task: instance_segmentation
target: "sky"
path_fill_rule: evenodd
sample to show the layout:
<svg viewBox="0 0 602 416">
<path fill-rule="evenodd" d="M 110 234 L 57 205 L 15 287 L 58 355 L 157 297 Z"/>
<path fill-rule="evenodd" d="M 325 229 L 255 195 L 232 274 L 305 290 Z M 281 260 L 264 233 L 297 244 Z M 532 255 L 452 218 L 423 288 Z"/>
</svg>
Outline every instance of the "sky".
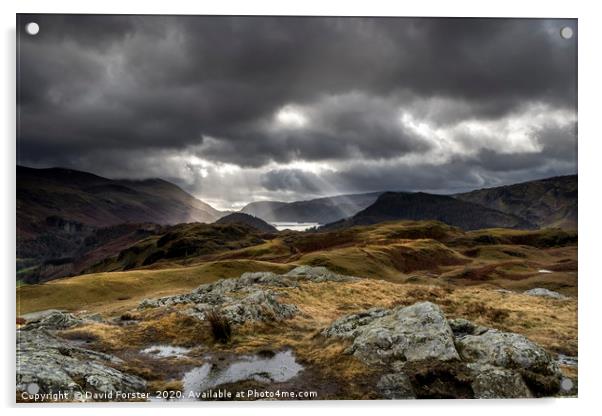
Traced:
<svg viewBox="0 0 602 416">
<path fill-rule="evenodd" d="M 33 167 L 64 167 L 91 172 L 111 178 L 164 178 L 220 209 L 237 209 L 254 200 L 292 201 L 338 194 L 393 190 L 452 193 L 577 172 L 577 20 L 535 19 L 487 19 L 176 16 L 20 15 L 18 25 L 17 107 L 18 111 L 17 163 Z M 25 23 L 37 21 L 41 30 L 35 37 L 24 33 Z M 569 25 L 575 34 L 570 40 L 561 38 L 560 29 Z"/>
</svg>

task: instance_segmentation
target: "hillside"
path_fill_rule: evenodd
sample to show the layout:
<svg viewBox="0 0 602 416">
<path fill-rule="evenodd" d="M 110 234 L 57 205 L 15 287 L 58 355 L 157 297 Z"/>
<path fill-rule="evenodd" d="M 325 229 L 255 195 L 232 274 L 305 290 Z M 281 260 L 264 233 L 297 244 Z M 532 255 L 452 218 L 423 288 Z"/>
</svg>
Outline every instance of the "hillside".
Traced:
<svg viewBox="0 0 602 416">
<path fill-rule="evenodd" d="M 278 231 L 275 227 L 257 217 L 239 212 L 240 213 L 234 213 L 224 216 L 214 223 L 217 224 L 242 224 L 250 226 L 262 232 L 271 233 L 277 233 Z"/>
<path fill-rule="evenodd" d="M 286 202 L 266 201 L 252 202 L 244 207 L 241 212 L 255 216 L 269 222 L 312 222 L 322 224 L 333 222 L 351 216 L 365 208 L 374 202 L 380 193 L 368 193 L 366 194 L 340 195 L 339 196 L 319 198 L 305 201 Z"/>
<path fill-rule="evenodd" d="M 494 210 L 477 204 L 456 199 L 450 196 L 421 193 L 388 192 L 383 194 L 371 205 L 350 218 L 322 226 L 319 230 L 330 230 L 355 226 L 375 224 L 388 221 L 403 220 L 435 220 L 467 230 L 487 228 L 520 228 L 525 229 L 534 228 L 533 224 L 517 216 Z"/>
<path fill-rule="evenodd" d="M 540 227 L 559 227 L 569 229 L 577 229 L 578 195 L 578 175 L 570 175 L 550 178 L 511 185 L 477 190 L 471 192 L 454 195 L 458 199 L 479 204 L 503 212 L 519 216 Z"/>
<path fill-rule="evenodd" d="M 80 267 L 65 267 L 65 263 L 71 263 L 73 258 L 78 258 L 86 255 L 86 239 L 94 236 L 95 230 L 124 224 L 174 224 L 193 221 L 204 222 L 213 222 L 221 216 L 220 212 L 190 195 L 177 186 L 161 179 L 153 179 L 137 181 L 127 180 L 112 180 L 84 172 L 61 168 L 39 169 L 17 166 L 17 259 L 27 266 L 19 269 L 30 269 L 24 276 L 26 280 L 59 277 L 80 271 Z M 59 268 L 54 267 L 52 272 L 31 273 L 31 266 L 44 266 L 48 261 L 50 265 L 61 264 Z"/>
<path fill-rule="evenodd" d="M 105 227 L 122 223 L 140 223 L 175 224 L 185 222 L 212 222 L 220 218 L 220 213 L 209 205 L 193 197 L 174 184 L 160 179 L 152 179 L 140 181 L 122 180 L 112 180 L 84 172 L 61 168 L 39 169 L 17 166 L 17 228 L 20 238 L 33 237 L 47 229 L 47 217 L 58 217 L 65 221 L 92 227 Z"/>
<path fill-rule="evenodd" d="M 25 240 L 19 243 L 19 253 L 22 257 L 17 260 L 17 278 L 20 283 L 33 284 L 67 276 L 74 276 L 82 273 L 100 261 L 116 254 L 143 239 L 162 232 L 163 227 L 155 224 L 121 224 L 104 228 L 92 229 L 84 228 L 77 232 L 66 231 L 61 225 L 65 226 L 64 222 L 59 221 L 53 232 L 49 232 L 38 238 Z M 45 257 L 36 257 L 41 253 L 45 253 Z"/>
<path fill-rule="evenodd" d="M 202 260 L 204 256 L 231 251 L 262 244 L 264 240 L 260 237 L 261 231 L 249 225 L 240 223 L 218 224 L 189 223 L 163 228 L 160 233 L 155 233 L 128 246 L 99 261 L 87 270 L 88 272 L 111 271 L 121 271 L 150 266 L 155 267 L 167 267 L 174 264 L 188 264 L 190 260 L 198 261 Z"/>
</svg>

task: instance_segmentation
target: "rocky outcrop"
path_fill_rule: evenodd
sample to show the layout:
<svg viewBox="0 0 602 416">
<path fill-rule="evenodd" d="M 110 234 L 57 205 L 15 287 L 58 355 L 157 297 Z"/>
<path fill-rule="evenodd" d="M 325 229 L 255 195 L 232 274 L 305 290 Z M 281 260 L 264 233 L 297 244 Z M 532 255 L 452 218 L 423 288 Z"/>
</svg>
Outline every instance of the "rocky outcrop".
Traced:
<svg viewBox="0 0 602 416">
<path fill-rule="evenodd" d="M 204 320 L 206 313 L 211 310 L 217 310 L 232 323 L 242 323 L 249 320 L 270 321 L 277 321 L 292 318 L 298 311 L 297 306 L 280 303 L 277 294 L 268 287 L 298 287 L 300 282 L 311 282 L 318 283 L 330 281 L 341 282 L 354 280 L 358 278 L 333 273 L 323 267 L 300 266 L 282 275 L 266 272 L 244 273 L 241 277 L 234 279 L 223 279 L 213 283 L 203 285 L 189 293 L 155 299 L 145 299 L 139 304 L 138 309 L 142 309 L 183 304 L 189 304 L 193 305 L 187 310 L 190 314 Z"/>
<path fill-rule="evenodd" d="M 555 360 L 541 347 L 520 334 L 504 332 L 478 325 L 465 319 L 447 320 L 438 306 L 429 302 L 421 302 L 410 306 L 391 309 L 373 309 L 340 318 L 321 332 L 323 336 L 345 339 L 352 343 L 346 351 L 369 365 L 383 368 L 383 374 L 377 386 L 384 398 L 463 397 L 486 398 L 526 397 L 556 395 L 560 389 L 561 373 Z"/>
<path fill-rule="evenodd" d="M 277 299 L 277 295 L 270 291 L 257 289 L 252 291 L 247 295 L 241 298 L 235 298 L 226 296 L 222 297 L 217 309 L 229 322 L 236 324 L 241 324 L 248 321 L 279 321 L 292 318 L 298 311 L 297 306 L 280 303 Z M 203 320 L 205 319 L 208 312 L 216 309 L 216 306 L 206 303 L 197 303 L 188 310 L 189 314 Z"/>
<path fill-rule="evenodd" d="M 427 359 L 445 361 L 459 358 L 454 346 L 453 333 L 442 312 L 438 306 L 429 302 L 421 302 L 405 308 L 399 307 L 388 313 L 381 310 L 372 310 L 367 317 L 363 314 L 353 315 L 336 322 L 324 332 L 325 336 L 335 334 L 347 338 L 353 338 L 353 342 L 348 351 L 367 363 L 392 365 L 396 362 L 417 361 Z"/>
<path fill-rule="evenodd" d="M 42 393 L 63 392 L 72 394 L 85 391 L 92 393 L 128 392 L 135 393 L 144 392 L 146 388 L 146 382 L 138 377 L 118 370 L 113 367 L 121 364 L 121 360 L 113 356 L 73 346 L 67 342 L 39 329 L 17 332 L 17 352 L 16 381 L 17 391 L 33 391 Z"/>
<path fill-rule="evenodd" d="M 523 292 L 523 294 L 531 296 L 545 297 L 555 299 L 563 300 L 568 299 L 568 297 L 557 292 L 549 290 L 550 289 L 540 288 L 534 288 Z"/>
<path fill-rule="evenodd" d="M 52 311 L 54 312 L 42 316 L 37 320 L 28 321 L 20 330 L 27 331 L 36 329 L 55 330 L 60 330 L 69 328 L 80 324 L 84 322 L 84 320 L 75 316 L 73 314 L 60 311 Z"/>
</svg>

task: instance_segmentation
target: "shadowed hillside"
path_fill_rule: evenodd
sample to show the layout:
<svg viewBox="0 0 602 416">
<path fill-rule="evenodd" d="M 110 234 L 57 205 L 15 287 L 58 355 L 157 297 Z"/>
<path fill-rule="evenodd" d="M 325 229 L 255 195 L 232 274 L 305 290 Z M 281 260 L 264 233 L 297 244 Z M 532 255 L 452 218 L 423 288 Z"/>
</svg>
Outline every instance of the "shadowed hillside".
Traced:
<svg viewBox="0 0 602 416">
<path fill-rule="evenodd" d="M 103 227 L 123 223 L 140 223 L 175 224 L 185 222 L 212 222 L 220 218 L 220 213 L 209 205 L 193 197 L 172 183 L 159 179 L 152 179 L 139 181 L 123 180 L 112 180 L 84 172 L 61 168 L 39 169 L 17 166 L 17 227 L 20 238 L 29 238 L 47 230 L 47 217 L 58 217 L 66 221 L 93 227 Z"/>
<path fill-rule="evenodd" d="M 278 231 L 275 227 L 266 222 L 259 218 L 254 216 L 242 213 L 232 213 L 221 218 L 214 223 L 219 224 L 242 224 L 250 226 L 262 232 L 271 233 L 277 233 Z"/>
<path fill-rule="evenodd" d="M 241 249 L 264 243 L 260 231 L 253 227 L 242 223 L 222 224 L 212 224 L 190 223 L 165 228 L 160 234 L 156 234 L 140 240 L 128 247 L 107 257 L 90 268 L 87 272 L 106 271 L 119 271 L 150 266 L 167 267 L 181 261 L 185 264 L 191 259 L 199 259 L 207 255 Z"/>
<path fill-rule="evenodd" d="M 456 199 L 450 196 L 429 194 L 420 192 L 416 193 L 398 193 L 388 192 L 381 195 L 372 205 L 350 218 L 323 226 L 319 230 L 329 230 L 350 227 L 358 225 L 367 225 L 396 220 L 435 220 L 467 230 L 498 227 L 509 228 L 520 228 L 525 229 L 534 228 L 533 224 L 517 216 L 494 210 L 477 204 Z"/>
<path fill-rule="evenodd" d="M 519 216 L 540 227 L 548 227 L 552 226 L 573 229 L 577 229 L 578 195 L 578 184 L 577 175 L 570 175 L 550 178 L 511 185 L 477 190 L 471 192 L 454 195 L 458 199 L 483 205 L 492 209 Z"/>
<path fill-rule="evenodd" d="M 27 267 L 18 267 L 26 281 L 39 280 L 79 273 L 83 266 L 72 267 L 64 265 L 74 262 L 89 266 L 83 259 L 88 251 L 95 249 L 85 242 L 95 238 L 96 230 L 125 224 L 121 229 L 126 235 L 137 228 L 136 223 L 174 224 L 194 221 L 203 222 L 213 222 L 221 216 L 220 212 L 190 195 L 172 183 L 159 179 L 137 181 L 127 180 L 112 180 L 88 173 L 62 168 L 39 169 L 17 166 L 17 258 Z M 126 241 L 131 244 L 135 241 L 135 233 Z M 116 242 L 115 247 L 124 248 Z M 122 234 L 114 238 L 123 238 Z"/>
</svg>

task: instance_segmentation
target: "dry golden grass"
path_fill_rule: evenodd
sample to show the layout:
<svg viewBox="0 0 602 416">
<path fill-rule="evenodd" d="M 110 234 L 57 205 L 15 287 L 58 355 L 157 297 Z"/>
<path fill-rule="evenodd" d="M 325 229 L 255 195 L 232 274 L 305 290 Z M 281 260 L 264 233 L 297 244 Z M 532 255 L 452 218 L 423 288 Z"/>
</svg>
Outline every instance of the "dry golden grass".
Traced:
<svg viewBox="0 0 602 416">
<path fill-rule="evenodd" d="M 202 321 L 180 312 L 179 308 L 171 308 L 165 309 L 161 308 L 140 313 L 141 322 L 122 326 L 113 324 L 99 323 L 91 323 L 61 332 L 61 336 L 70 339 L 88 340 L 94 342 L 97 348 L 109 352 L 124 351 L 132 348 L 139 349 L 152 344 L 165 344 L 186 347 L 191 347 L 210 344 L 212 340 L 211 330 L 207 322 Z"/>
<path fill-rule="evenodd" d="M 577 303 L 575 299 L 555 300 L 512 293 L 502 293 L 491 289 L 475 287 L 453 287 L 409 284 L 397 284 L 381 280 L 362 279 L 351 282 L 302 283 L 298 288 L 270 288 L 279 293 L 280 302 L 298 305 L 301 313 L 289 320 L 273 323 L 252 322 L 232 327 L 232 340 L 226 344 L 217 343 L 213 338 L 209 323 L 187 316 L 183 311 L 186 305 L 132 312 L 131 317 L 138 318 L 139 322 L 124 326 L 96 323 L 64 331 L 60 335 L 69 338 L 92 340 L 93 348 L 114 353 L 126 359 L 125 369 L 152 381 L 151 386 L 163 386 L 179 374 L 177 370 L 199 364 L 203 351 L 228 354 L 251 354 L 267 349 L 273 351 L 292 348 L 300 362 L 327 383 L 343 388 L 345 397 L 366 399 L 367 383 L 372 383 L 377 375 L 378 369 L 369 367 L 345 352 L 349 342 L 321 337 L 321 331 L 339 317 L 374 307 L 390 308 L 399 305 L 410 305 L 420 301 L 431 301 L 439 305 L 449 318 L 462 317 L 486 326 L 522 334 L 551 351 L 577 356 Z M 139 355 L 132 354 L 151 344 L 167 344 L 177 346 L 193 347 L 197 353 L 184 360 L 154 362 L 141 359 Z M 563 368 L 566 375 L 576 375 L 576 369 Z"/>
<path fill-rule="evenodd" d="M 505 293 L 483 288 L 459 288 L 406 284 L 401 285 L 383 281 L 364 279 L 359 281 L 344 284 L 333 282 L 303 285 L 302 290 L 288 291 L 283 301 L 297 304 L 308 318 L 307 325 L 321 327 L 325 326 L 338 317 L 373 307 L 383 307 L 387 308 L 398 305 L 410 305 L 419 301 L 430 301 L 439 305 L 449 318 L 465 318 L 486 326 L 523 334 L 534 341 L 553 351 L 563 352 L 568 355 L 577 355 L 577 299 L 558 300 L 529 296 L 516 293 Z"/>
<path fill-rule="evenodd" d="M 38 285 L 22 286 L 17 289 L 17 315 L 54 308 L 73 311 L 84 310 L 106 314 L 113 314 L 128 310 L 139 303 L 144 297 L 158 297 L 185 292 L 202 284 L 225 278 L 237 277 L 247 271 L 263 271 L 286 272 L 295 266 L 241 259 L 210 262 L 191 267 L 179 267 L 170 269 L 148 270 L 135 270 L 124 272 L 97 273 L 61 279 Z"/>
</svg>

